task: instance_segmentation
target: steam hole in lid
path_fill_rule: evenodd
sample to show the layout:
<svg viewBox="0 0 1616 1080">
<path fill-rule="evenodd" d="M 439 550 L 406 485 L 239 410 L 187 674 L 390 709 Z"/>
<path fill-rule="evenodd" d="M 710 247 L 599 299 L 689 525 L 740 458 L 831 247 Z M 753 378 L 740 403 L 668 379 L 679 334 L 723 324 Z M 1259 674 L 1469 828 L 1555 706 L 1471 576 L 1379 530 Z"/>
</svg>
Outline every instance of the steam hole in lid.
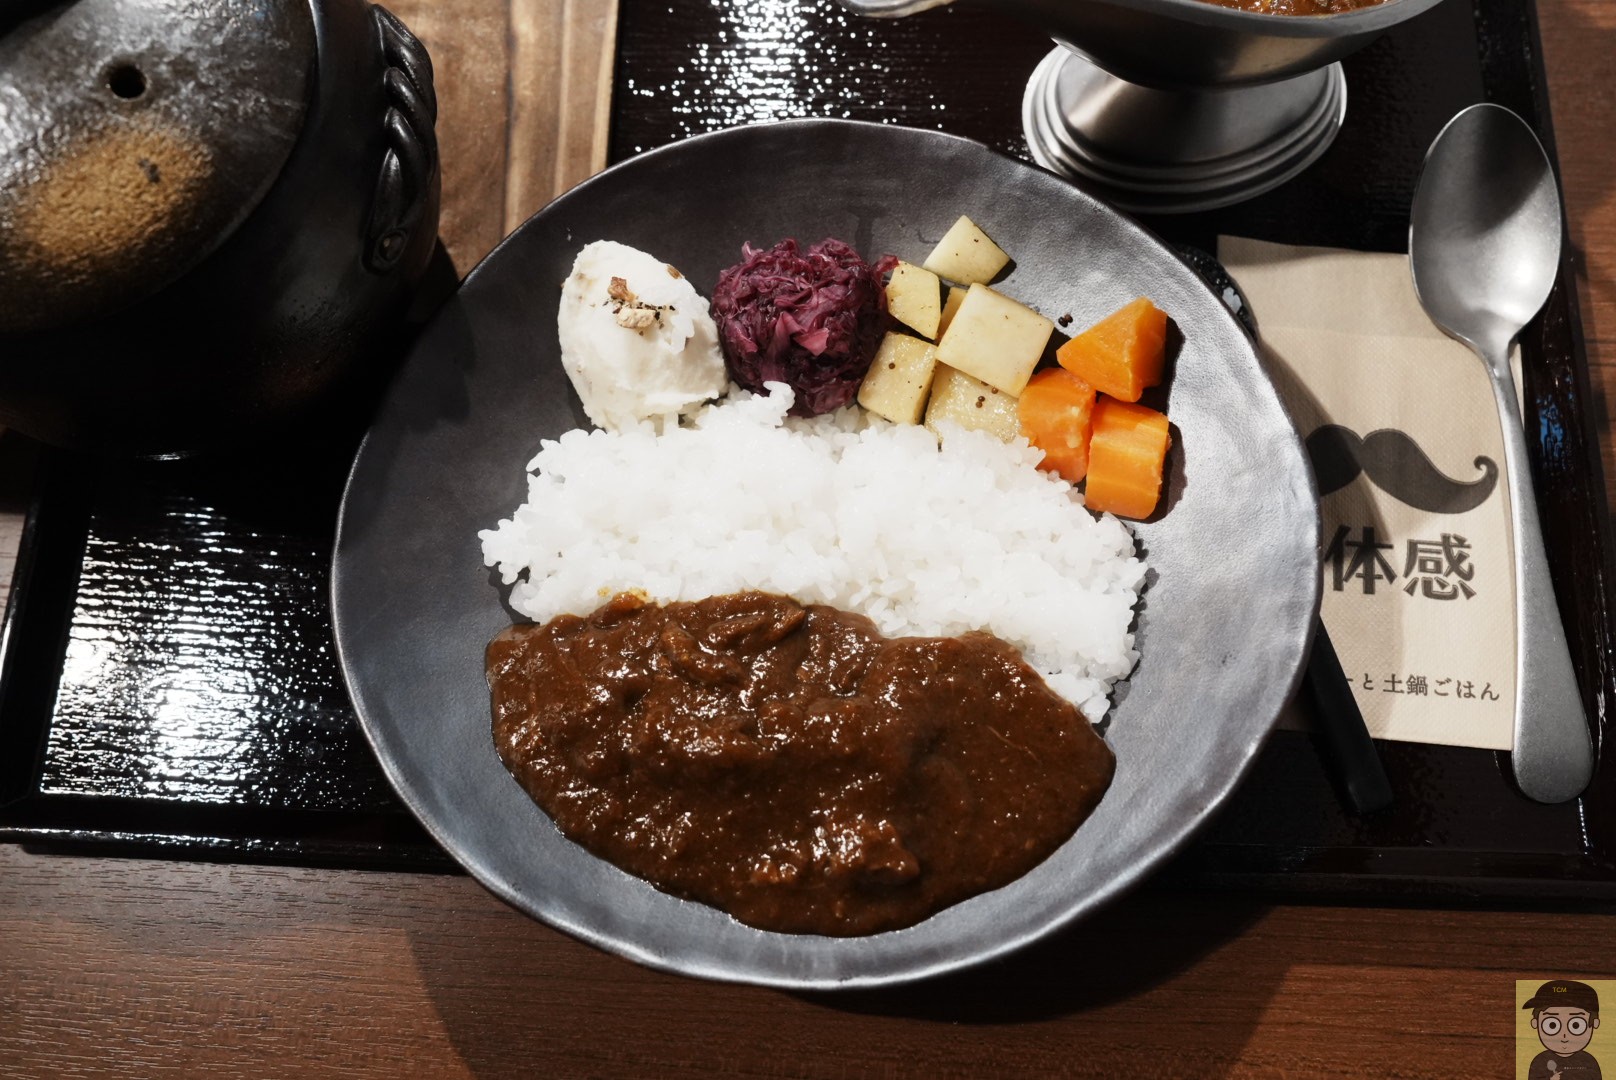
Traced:
<svg viewBox="0 0 1616 1080">
<path fill-rule="evenodd" d="M 147 89 L 147 80 L 138 67 L 129 63 L 122 63 L 113 67 L 108 74 L 108 87 L 119 98 L 131 100 L 141 97 Z"/>
</svg>

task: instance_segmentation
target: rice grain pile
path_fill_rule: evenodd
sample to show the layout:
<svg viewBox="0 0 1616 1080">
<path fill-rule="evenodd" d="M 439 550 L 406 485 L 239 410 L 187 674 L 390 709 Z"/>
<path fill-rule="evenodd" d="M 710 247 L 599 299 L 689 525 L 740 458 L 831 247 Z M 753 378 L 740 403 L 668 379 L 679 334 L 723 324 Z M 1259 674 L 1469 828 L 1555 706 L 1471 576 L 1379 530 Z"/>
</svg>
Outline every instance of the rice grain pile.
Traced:
<svg viewBox="0 0 1616 1080">
<path fill-rule="evenodd" d="M 951 428 L 941 446 L 925 427 L 891 425 L 848 409 L 808 420 L 787 419 L 792 391 L 772 383 L 768 397 L 733 391 L 725 404 L 705 407 L 688 425 L 656 434 L 648 424 L 617 432 L 575 430 L 547 442 L 529 464 L 528 501 L 495 528 L 480 532 L 486 565 L 498 567 L 515 610 L 541 623 L 563 613 L 588 614 L 616 592 L 639 590 L 661 604 L 757 589 L 864 613 L 887 635 L 946 635 L 985 629 L 1016 646 L 1057 691 L 1097 722 L 1107 710 L 1110 683 L 1128 674 L 1137 656 L 1129 628 L 1145 570 L 1127 528 L 1109 515 L 1097 520 L 1067 483 L 1034 468 L 1040 455 L 1021 440 L 1007 445 L 986 434 Z"/>
</svg>

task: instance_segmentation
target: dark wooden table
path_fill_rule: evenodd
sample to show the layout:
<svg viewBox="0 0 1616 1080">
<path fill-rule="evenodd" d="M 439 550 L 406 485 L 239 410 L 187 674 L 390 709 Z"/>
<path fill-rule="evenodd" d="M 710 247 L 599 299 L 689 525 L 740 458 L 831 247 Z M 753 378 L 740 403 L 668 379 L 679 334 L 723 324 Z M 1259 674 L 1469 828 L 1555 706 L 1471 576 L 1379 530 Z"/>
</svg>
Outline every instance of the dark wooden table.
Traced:
<svg viewBox="0 0 1616 1080">
<path fill-rule="evenodd" d="M 1514 1067 L 1515 979 L 1616 976 L 1616 913 L 1267 905 L 1241 896 L 1147 892 L 1055 941 L 997 967 L 921 987 L 849 996 L 809 996 L 708 984 L 650 972 L 583 946 L 508 909 L 464 877 L 65 857 L 0 845 L 0 1075 L 58 1077 L 113 1073 L 136 1076 L 936 1076 L 1429 1077 L 1509 1075 Z M 598 95 L 565 90 L 599 74 L 610 51 L 609 4 L 580 0 L 414 0 L 393 5 L 423 33 L 438 63 L 446 153 L 444 234 L 462 270 L 555 189 L 578 177 L 602 154 Z M 1616 374 L 1616 96 L 1616 0 L 1540 0 L 1540 14 L 1589 351 L 1602 422 Z M 550 25 L 581 27 L 563 56 L 533 49 Z M 0 536 L 0 563 L 15 537 L 15 514 Z M 561 154 L 538 150 L 555 131 L 566 133 Z M 1610 438 L 1603 443 L 1606 477 L 1616 476 Z"/>
</svg>

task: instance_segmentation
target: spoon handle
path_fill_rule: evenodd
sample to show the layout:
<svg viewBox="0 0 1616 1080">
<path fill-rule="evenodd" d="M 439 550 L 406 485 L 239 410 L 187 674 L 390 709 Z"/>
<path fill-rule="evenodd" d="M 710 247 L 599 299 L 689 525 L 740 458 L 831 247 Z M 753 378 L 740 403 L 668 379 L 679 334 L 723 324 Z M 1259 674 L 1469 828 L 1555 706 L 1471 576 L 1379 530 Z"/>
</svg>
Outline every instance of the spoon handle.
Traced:
<svg viewBox="0 0 1616 1080">
<path fill-rule="evenodd" d="M 1588 785 L 1593 769 L 1593 747 L 1550 575 L 1524 434 L 1506 342 L 1501 357 L 1496 349 L 1478 350 L 1489 367 L 1501 420 L 1514 535 L 1517 657 L 1513 763 L 1514 778 L 1522 792 L 1538 802 L 1557 803 L 1576 797 Z"/>
</svg>

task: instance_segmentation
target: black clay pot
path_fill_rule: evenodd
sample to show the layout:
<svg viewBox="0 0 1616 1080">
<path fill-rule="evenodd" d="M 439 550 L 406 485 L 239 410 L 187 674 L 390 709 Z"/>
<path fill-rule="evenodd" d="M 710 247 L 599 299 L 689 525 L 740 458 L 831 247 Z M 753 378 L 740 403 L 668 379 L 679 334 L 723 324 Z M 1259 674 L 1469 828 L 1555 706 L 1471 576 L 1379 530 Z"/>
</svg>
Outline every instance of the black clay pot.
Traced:
<svg viewBox="0 0 1616 1080">
<path fill-rule="evenodd" d="M 0 422 L 57 445 L 144 455 L 178 454 L 298 433 L 299 427 L 358 407 L 384 378 L 409 304 L 434 251 L 439 191 L 431 66 L 425 51 L 394 16 L 362 0 L 79 0 L 63 4 L 0 1 Z"/>
</svg>

